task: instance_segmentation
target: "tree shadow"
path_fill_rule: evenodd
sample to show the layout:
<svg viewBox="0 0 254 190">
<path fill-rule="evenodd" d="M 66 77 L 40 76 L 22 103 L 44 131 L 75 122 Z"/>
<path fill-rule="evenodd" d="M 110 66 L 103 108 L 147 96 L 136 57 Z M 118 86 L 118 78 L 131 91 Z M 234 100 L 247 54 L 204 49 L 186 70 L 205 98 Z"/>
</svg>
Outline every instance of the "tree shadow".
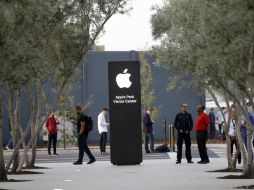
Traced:
<svg viewBox="0 0 254 190">
<path fill-rule="evenodd" d="M 254 185 L 249 185 L 251 186 L 245 186 L 237 187 L 234 189 L 254 189 Z"/>
<path fill-rule="evenodd" d="M 5 183 L 18 182 L 30 182 L 34 180 L 19 180 L 13 179 L 9 179 L 5 181 L 1 181 L 1 183 Z M 2 190 L 1 188 L 0 190 Z"/>
<path fill-rule="evenodd" d="M 43 172 L 39 172 L 29 171 L 21 171 L 19 172 L 13 173 L 9 172 L 8 175 L 31 175 L 44 174 Z"/>
<path fill-rule="evenodd" d="M 218 177 L 216 178 L 218 179 L 254 179 L 254 176 L 250 176 L 238 175 L 226 175 L 228 176 Z"/>
<path fill-rule="evenodd" d="M 32 166 L 27 166 L 22 168 L 23 169 L 35 169 L 33 170 L 42 169 L 53 169 L 51 168 L 46 167 L 34 166 L 30 167 Z"/>
<path fill-rule="evenodd" d="M 228 168 L 224 168 L 226 169 L 222 169 L 209 171 L 206 172 L 217 173 L 238 173 L 243 172 L 243 169 L 239 169 L 231 170 Z"/>
</svg>

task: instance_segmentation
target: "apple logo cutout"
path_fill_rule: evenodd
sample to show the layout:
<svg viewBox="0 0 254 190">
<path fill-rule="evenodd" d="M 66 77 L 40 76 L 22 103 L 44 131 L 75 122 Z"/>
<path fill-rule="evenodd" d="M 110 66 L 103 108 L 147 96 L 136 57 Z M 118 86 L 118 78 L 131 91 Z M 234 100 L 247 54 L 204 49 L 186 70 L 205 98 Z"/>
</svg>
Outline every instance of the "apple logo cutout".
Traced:
<svg viewBox="0 0 254 190">
<path fill-rule="evenodd" d="M 124 73 L 119 73 L 116 77 L 116 82 L 119 88 L 128 88 L 132 85 L 132 81 L 131 83 L 130 78 L 131 74 L 126 72 L 128 72 L 128 69 L 126 69 L 122 72 Z"/>
</svg>

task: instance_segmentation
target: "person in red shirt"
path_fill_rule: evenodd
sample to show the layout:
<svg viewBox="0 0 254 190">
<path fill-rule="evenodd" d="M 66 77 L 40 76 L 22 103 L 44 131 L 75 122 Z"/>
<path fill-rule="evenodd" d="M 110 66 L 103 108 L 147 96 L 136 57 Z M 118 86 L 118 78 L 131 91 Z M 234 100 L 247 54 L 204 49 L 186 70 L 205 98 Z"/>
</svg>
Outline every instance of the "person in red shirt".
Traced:
<svg viewBox="0 0 254 190">
<path fill-rule="evenodd" d="M 48 118 L 47 119 L 46 123 L 46 127 L 48 131 L 48 155 L 51 155 L 51 146 L 53 140 L 53 146 L 54 156 L 58 156 L 58 154 L 56 152 L 57 135 L 57 126 L 59 123 L 56 117 L 55 116 L 55 111 L 52 111 L 52 112 Z"/>
<path fill-rule="evenodd" d="M 210 121 L 209 120 L 209 116 L 205 113 L 204 112 L 205 108 L 203 105 L 199 105 L 197 108 L 198 115 L 195 122 L 196 140 L 197 140 L 198 148 L 201 160 L 201 161 L 197 162 L 200 164 L 207 164 L 210 162 L 208 157 L 207 152 L 206 144 L 209 134 L 210 129 L 209 128 Z"/>
</svg>

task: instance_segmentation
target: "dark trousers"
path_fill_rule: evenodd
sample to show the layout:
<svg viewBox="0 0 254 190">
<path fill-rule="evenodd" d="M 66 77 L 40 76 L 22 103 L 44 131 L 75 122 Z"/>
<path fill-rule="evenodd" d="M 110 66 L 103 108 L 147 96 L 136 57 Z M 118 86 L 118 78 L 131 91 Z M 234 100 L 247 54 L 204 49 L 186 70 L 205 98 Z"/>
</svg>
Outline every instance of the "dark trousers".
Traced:
<svg viewBox="0 0 254 190">
<path fill-rule="evenodd" d="M 189 162 L 190 161 L 192 160 L 191 149 L 191 140 L 189 132 L 188 134 L 178 132 L 177 147 L 177 160 L 180 161 L 181 161 L 182 157 L 182 152 L 183 140 L 185 143 L 186 151 L 185 156 L 186 154 L 186 158 Z"/>
<path fill-rule="evenodd" d="M 51 154 L 51 146 L 53 140 L 53 150 L 55 155 L 56 153 L 56 149 L 57 137 L 57 133 L 55 134 L 49 134 L 48 137 L 48 154 Z"/>
<path fill-rule="evenodd" d="M 151 151 L 154 151 L 154 136 L 152 132 L 145 134 L 145 150 L 146 152 L 149 151 L 149 146 L 148 148 L 149 141 L 150 139 L 150 147 Z"/>
<path fill-rule="evenodd" d="M 198 146 L 198 148 L 200 156 L 202 162 L 205 161 L 209 161 L 208 155 L 207 154 L 207 150 L 206 143 L 208 138 L 208 134 L 206 130 L 202 130 L 204 131 L 197 131 L 196 138 Z"/>
<path fill-rule="evenodd" d="M 233 155 L 233 149 L 235 145 L 236 150 L 240 149 L 239 148 L 238 143 L 236 139 L 237 138 L 234 138 L 230 137 L 231 143 L 231 155 Z M 239 153 L 238 160 L 239 165 L 241 162 L 241 153 Z"/>
<path fill-rule="evenodd" d="M 107 132 L 102 132 L 100 135 L 100 151 L 102 152 L 106 152 L 107 137 Z"/>
<path fill-rule="evenodd" d="M 95 158 L 92 154 L 89 148 L 87 143 L 88 137 L 88 133 L 84 133 L 86 134 L 80 135 L 78 137 L 78 142 L 79 152 L 79 156 L 78 160 L 82 162 L 83 162 L 84 151 L 86 153 L 90 160 L 95 160 Z"/>
<path fill-rule="evenodd" d="M 210 139 L 212 139 L 212 141 L 215 137 L 215 133 L 216 131 L 215 126 L 210 126 Z"/>
<path fill-rule="evenodd" d="M 218 124 L 219 130 L 219 134 L 222 135 L 222 140 L 225 141 L 226 139 L 226 135 L 223 129 L 222 128 L 223 122 L 222 124 Z"/>
</svg>

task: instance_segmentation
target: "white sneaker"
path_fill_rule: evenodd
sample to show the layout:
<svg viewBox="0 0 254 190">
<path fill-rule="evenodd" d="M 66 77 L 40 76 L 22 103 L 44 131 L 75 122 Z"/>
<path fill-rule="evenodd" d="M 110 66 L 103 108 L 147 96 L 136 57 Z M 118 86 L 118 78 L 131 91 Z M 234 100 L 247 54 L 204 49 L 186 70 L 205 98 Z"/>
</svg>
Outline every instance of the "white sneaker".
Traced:
<svg viewBox="0 0 254 190">
<path fill-rule="evenodd" d="M 10 150 L 10 148 L 8 146 L 4 147 L 8 150 Z"/>
</svg>

